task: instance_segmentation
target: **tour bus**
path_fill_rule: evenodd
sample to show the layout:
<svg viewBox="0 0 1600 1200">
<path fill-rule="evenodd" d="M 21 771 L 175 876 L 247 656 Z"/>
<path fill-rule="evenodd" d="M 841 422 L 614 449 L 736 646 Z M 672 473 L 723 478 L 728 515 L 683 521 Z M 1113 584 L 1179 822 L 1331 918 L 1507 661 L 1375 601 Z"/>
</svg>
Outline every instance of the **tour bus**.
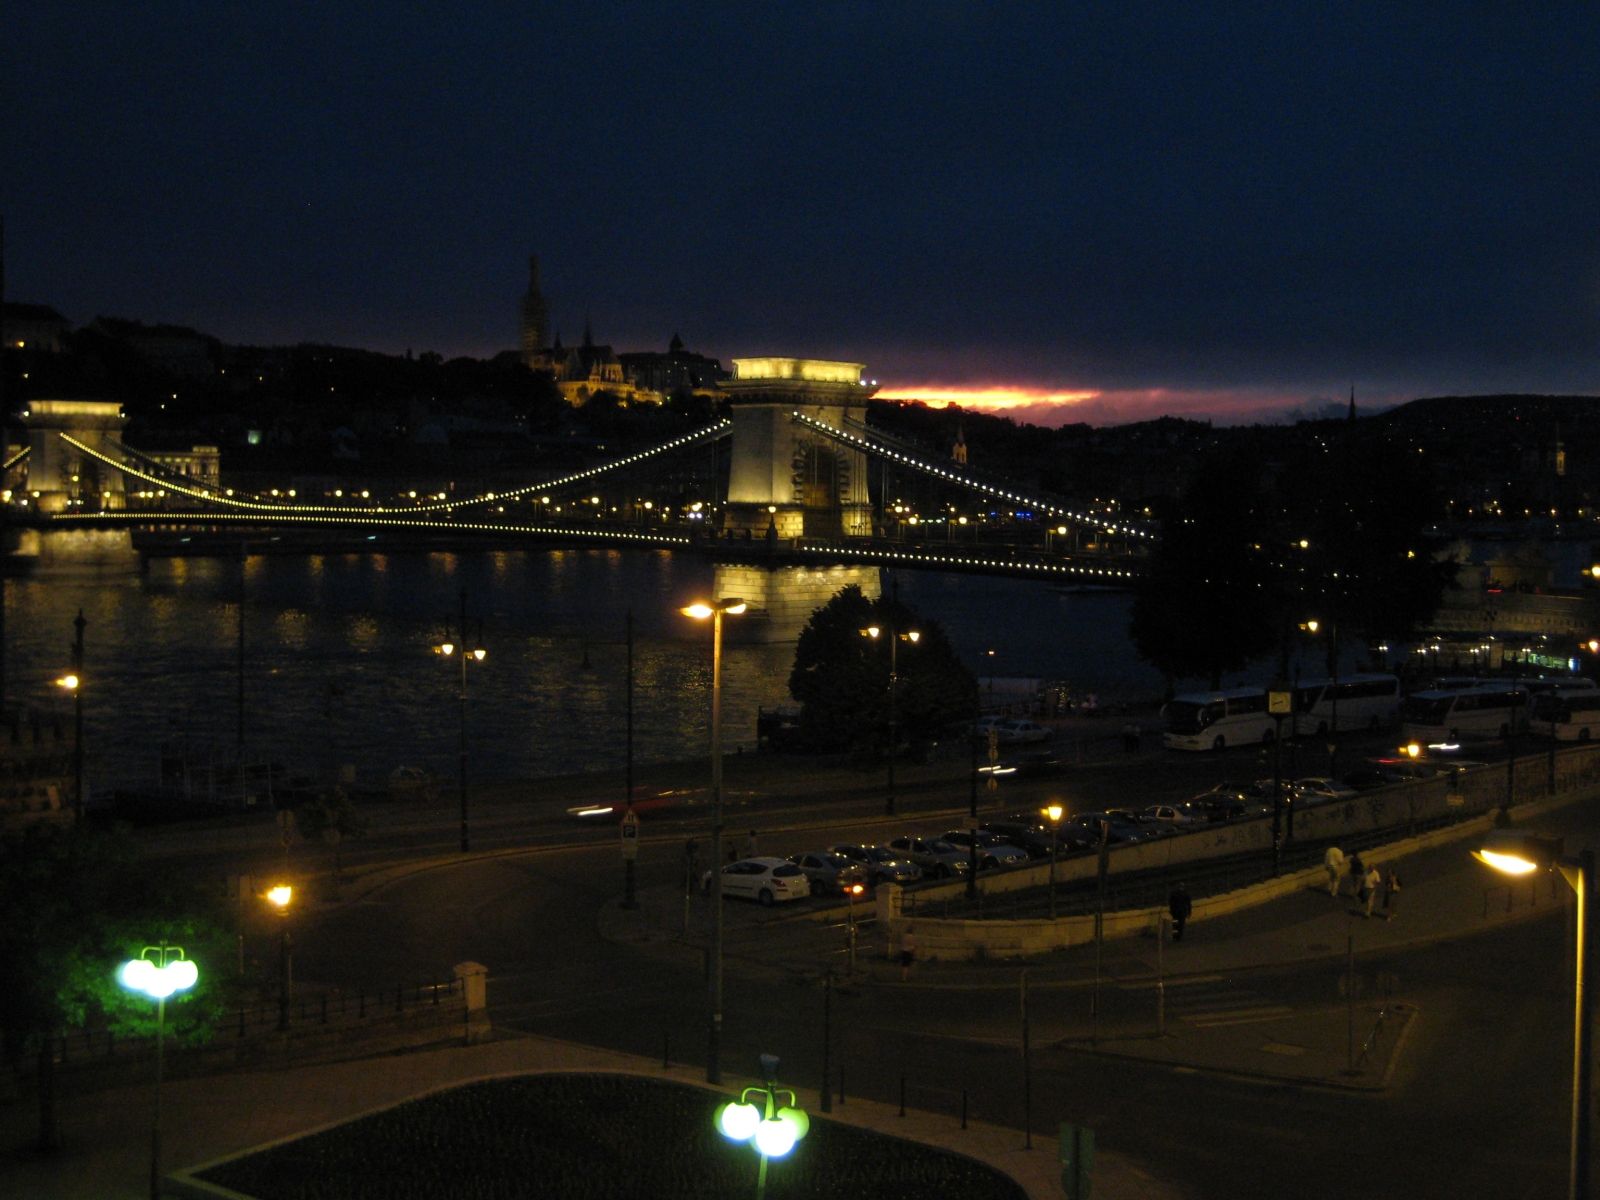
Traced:
<svg viewBox="0 0 1600 1200">
<path fill-rule="evenodd" d="M 1523 731 L 1527 728 L 1528 692 L 1522 685 L 1507 681 L 1456 689 L 1440 689 L 1414 693 L 1405 699 L 1402 708 L 1403 734 L 1407 739 L 1421 743 L 1458 742 L 1463 738 L 1489 739 L 1506 738 L 1514 731 Z"/>
<path fill-rule="evenodd" d="M 1600 689 L 1592 686 L 1586 688 L 1564 687 L 1544 691 L 1533 696 L 1530 718 L 1530 727 L 1533 731 L 1547 733 L 1559 740 L 1587 741 L 1600 734 Z"/>
<path fill-rule="evenodd" d="M 1396 727 L 1401 721 L 1401 688 L 1397 676 L 1380 674 L 1354 674 L 1336 681 L 1325 680 L 1300 683 L 1296 701 L 1299 731 L 1321 734 L 1349 730 L 1373 730 Z"/>
<path fill-rule="evenodd" d="M 1169 748 L 1192 750 L 1220 750 L 1229 745 L 1272 742 L 1275 730 L 1274 719 L 1268 714 L 1266 689 L 1255 687 L 1216 692 L 1194 693 L 1177 696 L 1163 707 L 1162 715 L 1165 722 L 1164 745 Z"/>
</svg>

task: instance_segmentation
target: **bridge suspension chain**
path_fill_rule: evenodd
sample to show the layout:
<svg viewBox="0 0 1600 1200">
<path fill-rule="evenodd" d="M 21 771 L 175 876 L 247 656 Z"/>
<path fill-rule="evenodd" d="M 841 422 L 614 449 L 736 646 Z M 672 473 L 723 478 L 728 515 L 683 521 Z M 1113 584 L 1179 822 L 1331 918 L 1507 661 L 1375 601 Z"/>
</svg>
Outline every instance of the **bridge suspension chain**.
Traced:
<svg viewBox="0 0 1600 1200">
<path fill-rule="evenodd" d="M 796 411 L 792 413 L 793 421 L 845 445 L 889 460 L 972 490 L 1044 511 L 1055 517 L 1063 517 L 1110 532 L 1146 539 L 1153 537 L 1152 533 L 1136 525 L 1111 521 L 988 483 L 906 453 L 883 446 L 864 438 L 821 422 Z"/>
<path fill-rule="evenodd" d="M 491 492 L 463 499 L 402 505 L 381 505 L 373 506 L 290 504 L 241 499 L 161 478 L 104 454 L 63 432 L 59 434 L 63 441 L 85 454 L 125 474 L 150 484 L 194 499 L 243 511 L 282 514 L 326 514 L 343 516 L 392 515 L 396 513 L 451 512 L 456 509 L 515 499 L 534 492 L 559 489 L 592 480 L 600 476 L 700 442 L 728 436 L 732 421 L 725 420 L 654 447 L 581 471 L 507 491 Z M 129 456 L 134 458 L 138 453 L 130 449 Z M 17 459 L 28 452 L 25 448 Z"/>
</svg>

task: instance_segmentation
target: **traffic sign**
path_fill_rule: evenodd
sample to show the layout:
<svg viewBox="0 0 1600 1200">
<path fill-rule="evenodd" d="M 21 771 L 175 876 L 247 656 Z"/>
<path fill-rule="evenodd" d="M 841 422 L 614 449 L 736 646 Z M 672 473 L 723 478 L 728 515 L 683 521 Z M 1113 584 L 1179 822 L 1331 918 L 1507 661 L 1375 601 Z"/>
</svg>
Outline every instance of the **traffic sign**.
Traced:
<svg viewBox="0 0 1600 1200">
<path fill-rule="evenodd" d="M 620 829 L 622 854 L 625 859 L 632 859 L 637 857 L 638 847 L 638 818 L 630 808 L 623 816 Z"/>
<path fill-rule="evenodd" d="M 1268 711 L 1271 716 L 1286 716 L 1292 714 L 1292 692 L 1284 688 L 1284 690 L 1268 690 Z"/>
</svg>

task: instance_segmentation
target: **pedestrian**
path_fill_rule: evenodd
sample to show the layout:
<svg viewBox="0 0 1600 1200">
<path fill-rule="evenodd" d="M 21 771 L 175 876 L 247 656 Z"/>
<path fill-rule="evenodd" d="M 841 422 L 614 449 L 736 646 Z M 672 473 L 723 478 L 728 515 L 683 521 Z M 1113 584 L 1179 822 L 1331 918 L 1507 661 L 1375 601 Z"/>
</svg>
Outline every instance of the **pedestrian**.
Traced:
<svg viewBox="0 0 1600 1200">
<path fill-rule="evenodd" d="M 1359 894 L 1365 874 L 1366 869 L 1358 853 L 1348 855 L 1348 873 L 1351 880 L 1352 897 L 1359 899 Z"/>
<path fill-rule="evenodd" d="M 1382 877 L 1377 866 L 1374 865 L 1368 868 L 1366 875 L 1362 878 L 1361 895 L 1365 917 L 1370 919 L 1374 901 L 1378 890 L 1382 885 Z"/>
<path fill-rule="evenodd" d="M 743 858 L 750 859 L 757 857 L 759 853 L 756 832 L 751 829 L 741 848 L 741 854 Z"/>
<path fill-rule="evenodd" d="M 1384 900 L 1385 920 L 1391 920 L 1398 910 L 1398 893 L 1401 888 L 1401 882 L 1396 871 L 1390 868 L 1385 879 Z"/>
<path fill-rule="evenodd" d="M 1335 845 L 1330 845 L 1326 850 L 1324 856 L 1324 866 L 1327 873 L 1329 894 L 1332 899 L 1337 897 L 1341 880 L 1345 866 L 1345 857 L 1341 849 Z"/>
<path fill-rule="evenodd" d="M 1192 912 L 1192 899 L 1184 883 L 1180 882 L 1169 895 L 1168 904 L 1169 912 L 1173 922 L 1173 941 L 1181 941 L 1185 924 Z"/>
</svg>

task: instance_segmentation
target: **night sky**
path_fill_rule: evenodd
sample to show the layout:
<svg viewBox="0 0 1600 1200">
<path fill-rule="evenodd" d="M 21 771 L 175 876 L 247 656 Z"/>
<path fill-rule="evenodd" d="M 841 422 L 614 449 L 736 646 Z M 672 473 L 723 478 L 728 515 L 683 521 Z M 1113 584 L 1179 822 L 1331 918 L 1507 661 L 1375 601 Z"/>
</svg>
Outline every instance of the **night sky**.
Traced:
<svg viewBox="0 0 1600 1200">
<path fill-rule="evenodd" d="M 528 253 L 539 253 L 554 321 L 571 342 L 591 315 L 596 338 L 623 348 L 663 348 L 673 331 L 714 356 L 784 353 L 855 359 L 895 388 L 1004 386 L 1080 396 L 1053 419 L 1314 407 L 1355 388 L 1371 404 L 1455 391 L 1595 391 L 1600 322 L 1600 11 L 1590 4 L 821 3 L 797 4 L 0 4 L 0 207 L 7 219 L 9 298 L 52 304 L 80 323 L 102 313 L 189 324 L 241 343 L 315 342 L 486 355 L 513 346 Z"/>
</svg>

